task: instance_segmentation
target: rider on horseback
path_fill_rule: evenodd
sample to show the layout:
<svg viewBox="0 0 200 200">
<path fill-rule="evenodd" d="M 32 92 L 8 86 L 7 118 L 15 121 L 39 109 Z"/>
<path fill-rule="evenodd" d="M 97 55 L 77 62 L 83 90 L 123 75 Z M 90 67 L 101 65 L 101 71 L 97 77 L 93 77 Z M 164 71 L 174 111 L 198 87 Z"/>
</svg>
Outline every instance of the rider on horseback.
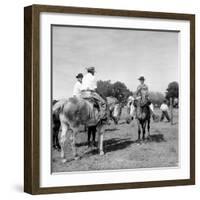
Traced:
<svg viewBox="0 0 200 200">
<path fill-rule="evenodd" d="M 98 118 L 101 119 L 106 119 L 107 115 L 107 107 L 106 100 L 103 99 L 97 92 L 97 84 L 95 78 L 95 72 L 96 72 L 94 67 L 89 67 L 87 68 L 86 68 L 88 73 L 84 75 L 83 79 L 82 80 L 82 85 L 81 94 L 82 98 L 89 99 L 91 99 L 95 101 L 94 103 L 97 104 L 98 109 L 99 111 Z"/>
<path fill-rule="evenodd" d="M 145 81 L 145 79 L 142 75 L 138 80 L 140 81 L 140 85 L 137 88 L 136 95 L 141 98 L 141 106 L 143 106 L 148 105 L 152 116 L 155 121 L 156 117 L 156 116 L 150 106 L 151 102 L 149 98 L 149 91 L 148 86 L 144 83 Z"/>
<path fill-rule="evenodd" d="M 73 96 L 80 97 L 81 93 L 82 83 L 83 75 L 84 74 L 80 73 L 76 76 L 77 81 L 74 86 L 73 91 Z"/>
</svg>

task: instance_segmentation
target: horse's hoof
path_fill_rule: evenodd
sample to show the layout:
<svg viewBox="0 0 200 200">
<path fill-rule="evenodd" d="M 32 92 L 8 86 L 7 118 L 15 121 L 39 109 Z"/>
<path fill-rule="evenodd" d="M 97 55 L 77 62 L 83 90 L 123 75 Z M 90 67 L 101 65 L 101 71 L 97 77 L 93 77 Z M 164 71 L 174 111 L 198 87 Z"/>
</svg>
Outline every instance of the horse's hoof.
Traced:
<svg viewBox="0 0 200 200">
<path fill-rule="evenodd" d="M 97 146 L 96 142 L 93 142 L 92 145 L 93 148 L 96 148 Z"/>
<path fill-rule="evenodd" d="M 63 158 L 62 160 L 61 158 L 61 161 L 63 164 L 67 162 L 67 159 Z"/>
<path fill-rule="evenodd" d="M 104 151 L 100 151 L 100 156 L 103 156 L 104 155 Z"/>
<path fill-rule="evenodd" d="M 136 139 L 136 144 L 139 145 L 143 144 L 142 143 L 142 142 L 139 138 L 137 141 Z"/>
<path fill-rule="evenodd" d="M 61 148 L 57 146 L 56 145 L 56 149 L 59 153 L 61 150 Z"/>
<path fill-rule="evenodd" d="M 147 138 L 147 141 L 151 141 L 151 137 L 149 135 Z"/>
<path fill-rule="evenodd" d="M 75 156 L 74 159 L 74 160 L 78 160 L 79 158 L 79 156 Z"/>
</svg>

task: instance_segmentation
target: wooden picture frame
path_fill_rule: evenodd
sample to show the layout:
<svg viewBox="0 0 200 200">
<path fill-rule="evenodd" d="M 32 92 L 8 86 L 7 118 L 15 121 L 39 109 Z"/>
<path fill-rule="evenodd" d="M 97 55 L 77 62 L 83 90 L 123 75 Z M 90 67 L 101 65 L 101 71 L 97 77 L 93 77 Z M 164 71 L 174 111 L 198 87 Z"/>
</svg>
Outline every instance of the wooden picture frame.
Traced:
<svg viewBox="0 0 200 200">
<path fill-rule="evenodd" d="M 60 6 L 38 5 L 34 5 L 25 7 L 24 12 L 24 191 L 31 194 L 39 194 L 71 192 L 97 191 L 102 190 L 124 189 L 156 187 L 168 186 L 189 185 L 195 184 L 195 16 L 191 14 L 165 13 L 157 12 L 122 10 L 103 9 L 95 8 L 66 7 Z M 85 185 L 76 186 L 48 187 L 40 187 L 40 108 L 40 58 L 40 12 L 51 13 L 56 13 L 63 14 L 67 13 L 84 15 L 113 16 L 113 17 L 118 16 L 133 18 L 132 17 L 160 19 L 179 20 L 184 20 L 189 21 L 190 25 L 190 176 L 188 179 L 139 182 L 117 183 L 107 184 Z"/>
</svg>

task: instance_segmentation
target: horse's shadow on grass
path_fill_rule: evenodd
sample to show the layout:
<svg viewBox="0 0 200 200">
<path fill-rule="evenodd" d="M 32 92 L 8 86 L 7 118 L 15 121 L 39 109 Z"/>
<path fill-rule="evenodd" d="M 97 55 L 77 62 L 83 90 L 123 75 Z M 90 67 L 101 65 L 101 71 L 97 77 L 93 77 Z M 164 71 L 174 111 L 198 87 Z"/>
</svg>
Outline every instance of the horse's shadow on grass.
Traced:
<svg viewBox="0 0 200 200">
<path fill-rule="evenodd" d="M 105 129 L 106 133 L 108 131 L 114 131 L 121 130 L 119 129 L 115 127 L 116 128 L 109 128 Z"/>
<path fill-rule="evenodd" d="M 126 148 L 133 144 L 137 144 L 143 142 L 146 144 L 148 143 L 155 142 L 157 143 L 166 142 L 166 141 L 163 134 L 152 134 L 154 135 L 150 135 L 150 137 L 145 139 L 145 141 L 140 141 L 140 142 L 137 140 L 133 140 L 130 138 L 123 139 L 119 138 L 114 138 L 106 140 L 104 140 L 104 149 L 105 153 L 112 152 L 125 149 Z M 98 149 L 96 148 L 91 150 L 90 150 L 85 153 L 85 155 L 93 155 L 98 154 Z M 83 143 L 80 144 L 83 145 Z M 87 143 L 84 144 L 87 145 Z"/>
<path fill-rule="evenodd" d="M 122 139 L 118 138 L 111 138 L 113 139 L 105 140 L 104 143 L 104 148 L 105 152 L 110 152 L 124 149 L 128 147 L 129 146 L 134 143 L 133 139 L 132 141 L 131 138 Z"/>
<path fill-rule="evenodd" d="M 111 138 L 113 139 L 104 140 L 104 149 L 105 153 L 111 152 L 124 149 L 128 147 L 129 146 L 135 142 L 131 140 L 131 138 L 124 139 L 116 138 Z M 86 154 L 91 155 L 98 154 L 98 149 L 92 149 L 92 150 L 87 152 Z"/>
<path fill-rule="evenodd" d="M 159 143 L 162 142 L 166 142 L 166 141 L 163 134 L 154 134 L 149 136 L 149 141 L 151 142 L 155 142 Z"/>
<path fill-rule="evenodd" d="M 121 125 L 126 124 L 128 123 L 126 121 L 122 121 L 117 124 Z"/>
<path fill-rule="evenodd" d="M 88 145 L 88 141 L 84 142 L 78 143 L 76 143 L 76 147 L 80 147 Z M 105 130 L 106 132 L 109 131 L 110 132 L 119 130 L 121 130 L 115 127 L 113 128 L 108 128 Z M 97 135 L 97 134 L 96 133 L 96 135 Z"/>
</svg>

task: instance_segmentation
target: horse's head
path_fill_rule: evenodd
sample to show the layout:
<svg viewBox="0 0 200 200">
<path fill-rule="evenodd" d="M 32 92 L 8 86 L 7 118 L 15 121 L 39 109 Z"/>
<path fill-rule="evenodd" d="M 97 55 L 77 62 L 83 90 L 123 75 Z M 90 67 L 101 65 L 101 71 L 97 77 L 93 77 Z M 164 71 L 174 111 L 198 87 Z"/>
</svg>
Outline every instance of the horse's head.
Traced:
<svg viewBox="0 0 200 200">
<path fill-rule="evenodd" d="M 135 98 L 134 96 L 130 96 L 127 101 L 127 105 L 126 106 L 127 110 L 126 123 L 128 124 L 134 119 L 135 111 L 135 106 L 136 108 L 135 103 L 136 103 Z"/>
<path fill-rule="evenodd" d="M 135 97 L 133 101 L 133 105 L 136 107 L 139 107 L 140 106 L 141 98 L 140 96 L 136 97 Z"/>
<path fill-rule="evenodd" d="M 119 120 L 121 115 L 123 105 L 120 103 L 118 103 L 114 105 L 113 114 L 114 119 L 115 117 L 115 123 L 118 123 Z"/>
</svg>

